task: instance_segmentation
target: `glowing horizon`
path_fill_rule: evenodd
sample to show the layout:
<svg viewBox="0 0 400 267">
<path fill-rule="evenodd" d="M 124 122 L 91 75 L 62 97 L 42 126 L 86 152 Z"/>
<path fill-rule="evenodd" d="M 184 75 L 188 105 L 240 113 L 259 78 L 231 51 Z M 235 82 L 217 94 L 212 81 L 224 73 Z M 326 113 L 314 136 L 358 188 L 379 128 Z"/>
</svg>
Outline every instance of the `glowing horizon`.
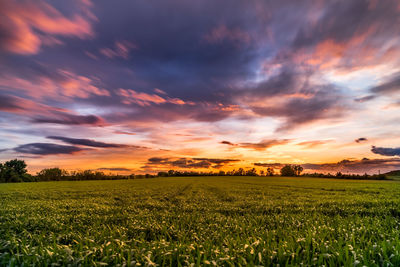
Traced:
<svg viewBox="0 0 400 267">
<path fill-rule="evenodd" d="M 374 173 L 400 169 L 400 136 L 398 132 L 400 117 L 400 4 L 396 1 L 280 1 L 230 2 L 228 6 L 222 2 L 206 1 L 196 3 L 173 0 L 158 3 L 122 1 L 117 5 L 109 1 L 76 0 L 72 1 L 9 0 L 0 11 L 0 162 L 15 158 L 25 159 L 32 174 L 44 168 L 58 167 L 70 170 L 89 169 L 123 173 L 152 173 L 169 169 L 207 171 L 274 167 L 278 169 L 281 164 L 302 164 L 306 171 L 329 172 Z"/>
</svg>

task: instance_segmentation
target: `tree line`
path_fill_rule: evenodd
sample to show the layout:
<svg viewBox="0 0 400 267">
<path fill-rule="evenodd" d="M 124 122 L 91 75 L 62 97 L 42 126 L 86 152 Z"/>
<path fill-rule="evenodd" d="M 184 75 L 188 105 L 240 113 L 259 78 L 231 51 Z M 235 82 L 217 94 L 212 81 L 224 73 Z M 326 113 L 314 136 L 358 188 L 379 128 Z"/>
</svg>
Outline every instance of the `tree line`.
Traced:
<svg viewBox="0 0 400 267">
<path fill-rule="evenodd" d="M 122 175 L 106 174 L 100 171 L 87 170 L 79 171 L 73 171 L 69 172 L 66 170 L 55 167 L 56 168 L 47 168 L 40 171 L 35 175 L 27 174 L 27 164 L 22 160 L 14 159 L 0 164 L 0 183 L 9 182 L 26 182 L 49 181 L 72 181 L 95 180 L 109 180 L 132 179 L 141 179 L 159 177 L 212 176 L 280 176 L 293 177 L 300 176 L 324 178 L 354 179 L 381 180 L 387 179 L 386 174 L 373 175 L 363 174 L 365 175 L 347 174 L 343 174 L 339 172 L 334 175 L 330 174 L 314 173 L 301 174 L 303 170 L 303 167 L 299 165 L 286 165 L 281 168 L 279 174 L 275 173 L 274 169 L 269 167 L 264 170 L 258 171 L 254 168 L 247 170 L 241 168 L 228 171 L 209 172 L 187 171 L 171 170 L 158 172 L 157 175 L 149 174 L 136 174 Z"/>
</svg>

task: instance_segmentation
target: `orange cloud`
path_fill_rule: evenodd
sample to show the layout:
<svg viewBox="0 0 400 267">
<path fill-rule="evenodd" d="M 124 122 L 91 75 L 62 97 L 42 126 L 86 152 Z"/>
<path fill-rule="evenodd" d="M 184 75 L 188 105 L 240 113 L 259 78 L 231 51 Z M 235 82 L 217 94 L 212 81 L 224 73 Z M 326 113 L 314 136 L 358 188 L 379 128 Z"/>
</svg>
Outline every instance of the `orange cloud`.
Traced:
<svg viewBox="0 0 400 267">
<path fill-rule="evenodd" d="M 20 54 L 35 54 L 39 52 L 41 45 L 48 44 L 49 40 L 52 40 L 52 43 L 62 43 L 55 38 L 49 39 L 51 35 L 74 36 L 80 38 L 85 38 L 93 36 L 93 32 L 90 21 L 94 19 L 94 15 L 88 12 L 89 2 L 82 3 L 81 7 L 87 16 L 76 14 L 69 19 L 51 5 L 43 1 L 39 0 L 34 1 L 28 0 L 23 2 L 10 0 L 8 1 L 2 1 L 2 7 L 0 10 L 0 30 L 5 37 L 1 43 L 2 48 L 10 52 Z"/>
</svg>

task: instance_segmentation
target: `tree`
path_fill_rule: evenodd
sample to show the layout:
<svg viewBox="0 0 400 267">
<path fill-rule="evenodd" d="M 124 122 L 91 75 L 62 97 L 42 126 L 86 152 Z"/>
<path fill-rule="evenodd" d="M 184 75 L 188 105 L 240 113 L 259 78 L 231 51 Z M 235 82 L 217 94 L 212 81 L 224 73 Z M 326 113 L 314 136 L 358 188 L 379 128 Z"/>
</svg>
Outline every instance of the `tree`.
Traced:
<svg viewBox="0 0 400 267">
<path fill-rule="evenodd" d="M 251 169 L 245 172 L 245 175 L 248 176 L 257 176 L 257 170 L 254 168 Z"/>
<path fill-rule="evenodd" d="M 269 176 L 273 176 L 274 175 L 274 171 L 273 168 L 269 167 L 267 169 L 267 174 L 265 175 Z"/>
<path fill-rule="evenodd" d="M 4 164 L 0 164 L 0 181 L 3 182 L 18 182 L 26 180 L 29 180 L 29 176 L 26 169 L 27 165 L 26 165 L 25 161 L 16 159 L 5 162 Z"/>
<path fill-rule="evenodd" d="M 63 180 L 62 179 L 63 177 L 68 176 L 68 172 L 65 170 L 58 168 L 47 168 L 49 169 L 44 169 L 37 173 L 37 175 L 40 181 Z"/>
<path fill-rule="evenodd" d="M 301 172 L 303 171 L 303 167 L 300 165 L 295 165 L 292 167 L 295 173 L 295 176 L 300 176 Z"/>
<path fill-rule="evenodd" d="M 295 176 L 296 174 L 292 166 L 290 165 L 284 165 L 286 166 L 282 167 L 280 171 L 282 176 Z"/>
</svg>

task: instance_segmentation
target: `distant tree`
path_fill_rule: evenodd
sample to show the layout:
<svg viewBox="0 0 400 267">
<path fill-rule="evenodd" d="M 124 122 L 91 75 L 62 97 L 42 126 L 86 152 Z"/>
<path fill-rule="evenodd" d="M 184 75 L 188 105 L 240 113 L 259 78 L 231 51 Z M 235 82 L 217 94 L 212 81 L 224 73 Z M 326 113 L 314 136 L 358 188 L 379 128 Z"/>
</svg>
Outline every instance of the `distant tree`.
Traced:
<svg viewBox="0 0 400 267">
<path fill-rule="evenodd" d="M 226 175 L 225 171 L 221 171 L 223 170 L 219 171 L 218 175 L 221 176 L 225 176 Z"/>
<path fill-rule="evenodd" d="M 158 172 L 157 176 L 160 177 L 168 177 L 168 173 L 166 172 L 161 171 L 159 172 Z"/>
<path fill-rule="evenodd" d="M 248 176 L 257 176 L 257 170 L 254 168 L 251 169 L 245 172 L 245 175 Z"/>
<path fill-rule="evenodd" d="M 40 181 L 64 180 L 62 179 L 67 176 L 68 176 L 68 172 L 67 171 L 56 167 L 57 168 L 50 168 L 44 169 L 37 173 L 37 176 Z"/>
<path fill-rule="evenodd" d="M 286 166 L 282 167 L 280 171 L 282 176 L 295 176 L 296 174 L 296 173 L 292 166 L 290 165 L 284 165 Z"/>
<path fill-rule="evenodd" d="M 243 168 L 239 168 L 234 174 L 236 176 L 244 176 L 245 174 L 245 172 Z"/>
<path fill-rule="evenodd" d="M 273 168 L 269 167 L 267 169 L 267 174 L 265 175 L 269 176 L 273 176 L 274 175 L 274 171 Z"/>
</svg>

